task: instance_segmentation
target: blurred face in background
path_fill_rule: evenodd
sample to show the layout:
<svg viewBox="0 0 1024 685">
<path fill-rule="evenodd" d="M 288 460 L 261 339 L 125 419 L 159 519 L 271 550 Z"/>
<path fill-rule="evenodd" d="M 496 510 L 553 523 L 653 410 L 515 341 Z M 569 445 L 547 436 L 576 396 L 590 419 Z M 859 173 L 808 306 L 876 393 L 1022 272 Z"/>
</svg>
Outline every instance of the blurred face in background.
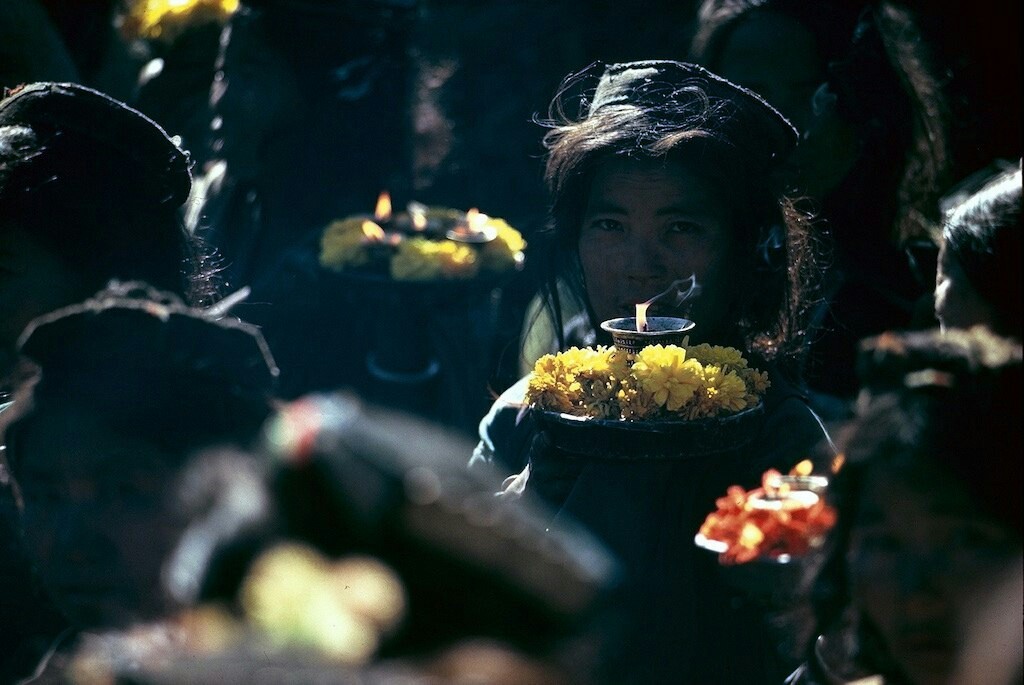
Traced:
<svg viewBox="0 0 1024 685">
<path fill-rule="evenodd" d="M 989 590 L 992 580 L 1020 558 L 1021 546 L 1008 529 L 980 513 L 958 483 L 926 464 L 908 471 L 872 464 L 866 472 L 858 519 L 852 532 L 848 560 L 854 601 L 879 630 L 890 654 L 913 683 L 948 683 L 964 628 L 974 608 Z"/>
<path fill-rule="evenodd" d="M 800 133 L 804 133 L 812 116 L 811 105 L 813 94 L 825 80 L 825 70 L 818 53 L 815 36 L 800 22 L 783 14 L 769 11 L 752 11 L 733 30 L 724 44 L 716 71 L 722 76 L 759 94 L 791 121 Z"/>
<path fill-rule="evenodd" d="M 819 53 L 816 38 L 806 26 L 797 20 L 779 12 L 756 10 L 747 14 L 731 32 L 722 49 L 716 71 L 722 76 L 759 94 L 791 121 L 801 135 L 801 141 L 784 170 L 787 182 L 800 193 L 820 200 L 837 187 L 850 171 L 859 154 L 859 144 L 853 129 L 835 112 L 835 99 L 826 82 L 826 67 Z"/>
<path fill-rule="evenodd" d="M 24 538 L 47 590 L 71 622 L 78 627 L 119 626 L 161 615 L 167 607 L 159 584 L 163 562 L 184 526 L 169 503 L 177 477 L 174 459 L 148 443 L 115 433 L 89 412 L 71 409 L 32 413 L 16 425 L 8 447 L 9 457 L 24 500 Z"/>
<path fill-rule="evenodd" d="M 735 267 L 732 220 L 733 215 L 721 192 L 695 166 L 673 160 L 614 158 L 598 164 L 585 206 L 578 247 L 588 298 L 598 321 L 635 315 L 635 306 L 663 292 L 675 281 L 694 275 L 703 289 L 699 297 L 685 304 L 681 311 L 659 311 L 653 306 L 651 314 L 688 317 L 697 323 L 692 339 L 701 339 L 719 329 L 733 295 L 729 278 Z"/>
<path fill-rule="evenodd" d="M 944 241 L 940 246 L 936 276 L 934 296 L 935 314 L 943 331 L 953 328 L 966 329 L 974 325 L 983 324 L 991 325 L 997 318 L 993 307 L 974 289 L 956 256 Z"/>
</svg>

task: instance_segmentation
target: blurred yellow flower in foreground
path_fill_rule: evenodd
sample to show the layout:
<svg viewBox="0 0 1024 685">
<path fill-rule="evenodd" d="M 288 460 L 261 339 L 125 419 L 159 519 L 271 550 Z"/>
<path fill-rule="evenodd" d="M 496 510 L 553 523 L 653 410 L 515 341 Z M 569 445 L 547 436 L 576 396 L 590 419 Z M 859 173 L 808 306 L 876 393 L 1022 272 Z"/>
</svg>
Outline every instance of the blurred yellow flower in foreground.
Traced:
<svg viewBox="0 0 1024 685">
<path fill-rule="evenodd" d="M 241 596 L 243 609 L 248 620 L 273 642 L 281 646 L 305 646 L 315 648 L 325 655 L 345 664 L 364 664 L 374 655 L 382 638 L 396 627 L 404 615 L 406 607 L 405 590 L 393 570 L 370 557 L 355 557 L 332 562 L 313 549 L 302 545 L 289 543 L 275 546 L 258 558 L 244 581 Z"/>
</svg>

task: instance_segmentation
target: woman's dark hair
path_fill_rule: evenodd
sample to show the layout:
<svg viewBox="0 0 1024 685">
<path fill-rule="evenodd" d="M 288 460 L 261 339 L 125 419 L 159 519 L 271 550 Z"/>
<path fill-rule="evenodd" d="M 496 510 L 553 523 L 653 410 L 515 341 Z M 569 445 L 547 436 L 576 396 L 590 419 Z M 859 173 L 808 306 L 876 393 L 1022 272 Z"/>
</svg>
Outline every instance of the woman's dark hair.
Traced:
<svg viewBox="0 0 1024 685">
<path fill-rule="evenodd" d="M 546 178 L 551 196 L 551 219 L 543 295 L 557 331 L 562 335 L 563 321 L 556 283 L 563 282 L 583 304 L 588 302 L 578 257 L 578 243 L 587 193 L 596 166 L 613 157 L 693 161 L 727 195 L 739 214 L 735 222 L 737 253 L 737 291 L 744 293 L 726 319 L 736 322 L 729 344 L 736 344 L 767 359 L 794 357 L 801 347 L 807 298 L 816 272 L 808 224 L 773 183 L 771 170 L 795 142 L 795 132 L 786 120 L 759 97 L 699 67 L 676 62 L 643 62 L 610 66 L 596 90 L 580 96 L 569 95 L 593 77 L 592 69 L 567 77 L 551 105 L 544 142 L 548 151 Z M 575 120 L 566 115 L 567 102 L 578 98 L 586 115 Z M 650 79 L 642 74 L 653 69 Z"/>
<path fill-rule="evenodd" d="M 958 261 L 975 291 L 993 306 L 997 319 L 992 324 L 998 333 L 1022 337 L 1021 229 L 1022 174 L 1019 168 L 1002 173 L 962 203 L 951 210 L 944 226 L 943 237 L 946 248 Z"/>
<path fill-rule="evenodd" d="M 0 219 L 61 260 L 86 292 L 96 292 L 112 279 L 141 280 L 175 293 L 196 305 L 210 305 L 215 296 L 203 248 L 185 229 L 179 212 L 191 189 L 189 156 L 154 122 L 129 107 L 94 90 L 72 84 L 39 83 L 20 88 L 0 101 Z"/>
</svg>

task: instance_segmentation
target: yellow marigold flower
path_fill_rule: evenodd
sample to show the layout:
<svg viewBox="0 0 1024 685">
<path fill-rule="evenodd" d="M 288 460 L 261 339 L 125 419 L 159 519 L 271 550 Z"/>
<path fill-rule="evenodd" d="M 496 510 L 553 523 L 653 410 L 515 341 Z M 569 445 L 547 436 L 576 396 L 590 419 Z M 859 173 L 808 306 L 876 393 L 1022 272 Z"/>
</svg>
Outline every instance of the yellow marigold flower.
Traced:
<svg viewBox="0 0 1024 685">
<path fill-rule="evenodd" d="M 325 229 L 321 237 L 321 249 L 319 261 L 322 266 L 338 271 L 348 267 L 364 265 L 368 260 L 369 256 L 361 228 L 363 220 L 357 218 L 331 222 Z"/>
<path fill-rule="evenodd" d="M 712 345 L 703 343 L 698 345 L 687 347 L 688 352 L 691 358 L 695 358 L 703 364 L 711 364 L 717 366 L 739 369 L 747 367 L 747 361 L 736 348 Z"/>
<path fill-rule="evenodd" d="M 659 407 L 652 394 L 642 389 L 634 386 L 629 382 L 623 382 L 616 396 L 618 402 L 620 418 L 627 420 L 644 420 L 658 413 Z"/>
<path fill-rule="evenodd" d="M 566 368 L 577 374 L 585 374 L 592 377 L 601 376 L 608 376 L 610 372 L 610 354 L 606 347 L 590 348 L 581 348 L 573 347 L 559 355 L 561 364 Z"/>
<path fill-rule="evenodd" d="M 535 375 L 540 374 L 554 374 L 561 366 L 560 362 L 555 354 L 545 354 L 536 361 L 533 372 Z"/>
<path fill-rule="evenodd" d="M 619 419 L 619 408 L 615 397 L 612 395 L 603 400 L 594 402 L 586 402 L 585 406 L 586 410 L 586 415 L 599 419 Z"/>
<path fill-rule="evenodd" d="M 746 369 L 743 375 L 744 380 L 753 393 L 762 396 L 767 392 L 771 385 L 767 372 L 759 371 L 755 369 Z"/>
<path fill-rule="evenodd" d="M 497 230 L 497 238 L 483 245 L 480 253 L 482 268 L 492 271 L 501 272 L 517 268 L 522 265 L 525 259 L 524 251 L 527 245 L 520 232 L 501 219 L 491 217 L 486 226 Z"/>
<path fill-rule="evenodd" d="M 612 347 L 608 349 L 607 354 L 610 378 L 614 382 L 621 382 L 628 378 L 631 372 L 631 366 L 633 362 L 632 354 L 620 351 L 616 348 Z"/>
<path fill-rule="evenodd" d="M 709 396 L 712 396 L 722 409 L 732 412 L 737 412 L 747 407 L 747 393 L 746 386 L 734 370 L 720 375 L 713 390 L 709 387 Z"/>
<path fill-rule="evenodd" d="M 555 375 L 548 373 L 539 373 L 535 372 L 530 379 L 527 390 L 527 400 L 532 404 L 544 410 L 568 413 L 574 413 L 574 406 L 569 396 L 567 386 L 559 381 Z"/>
<path fill-rule="evenodd" d="M 673 412 L 678 410 L 691 399 L 703 381 L 703 371 L 699 362 L 692 359 L 686 359 L 686 350 L 675 346 L 654 345 L 642 349 L 638 354 L 632 368 L 632 374 L 637 380 L 639 387 L 651 393 L 658 404 Z"/>
</svg>

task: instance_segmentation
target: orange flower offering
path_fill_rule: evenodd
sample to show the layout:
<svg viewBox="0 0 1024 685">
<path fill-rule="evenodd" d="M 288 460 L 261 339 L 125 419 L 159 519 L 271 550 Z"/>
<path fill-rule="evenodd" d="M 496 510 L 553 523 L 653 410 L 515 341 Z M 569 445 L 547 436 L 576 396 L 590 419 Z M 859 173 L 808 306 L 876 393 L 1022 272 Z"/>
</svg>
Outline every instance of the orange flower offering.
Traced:
<svg viewBox="0 0 1024 685">
<path fill-rule="evenodd" d="M 772 468 L 763 474 L 761 487 L 747 491 L 738 485 L 728 488 L 725 496 L 716 500 L 716 511 L 708 515 L 697 537 L 699 546 L 719 552 L 719 561 L 724 564 L 739 564 L 762 558 L 784 561 L 807 552 L 821 543 L 826 532 L 835 524 L 836 511 L 819 496 L 829 481 L 824 477 L 811 475 L 811 461 L 799 463 L 787 477 Z"/>
</svg>

